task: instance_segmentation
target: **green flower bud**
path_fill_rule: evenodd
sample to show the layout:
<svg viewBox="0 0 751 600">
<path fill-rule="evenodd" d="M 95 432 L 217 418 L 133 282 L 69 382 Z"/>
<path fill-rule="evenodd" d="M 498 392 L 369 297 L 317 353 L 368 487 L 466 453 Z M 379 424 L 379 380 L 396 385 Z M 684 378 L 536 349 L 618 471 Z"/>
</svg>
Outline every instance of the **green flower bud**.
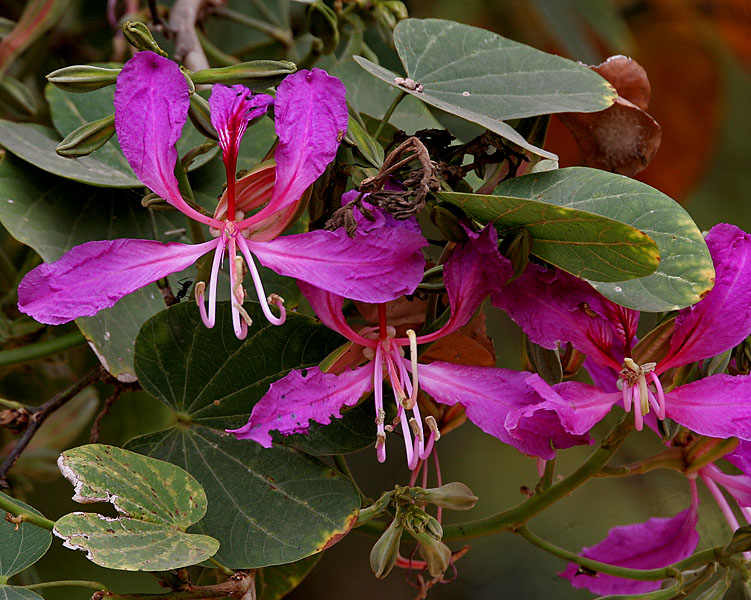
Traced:
<svg viewBox="0 0 751 600">
<path fill-rule="evenodd" d="M 196 128 L 201 134 L 210 139 L 218 140 L 218 135 L 210 120 L 210 107 L 207 100 L 197 94 L 190 95 L 190 102 L 188 114 L 191 121 Z"/>
<path fill-rule="evenodd" d="M 389 10 L 395 17 L 399 21 L 406 19 L 409 17 L 408 11 L 404 3 L 400 1 L 396 0 L 387 0 L 380 3 L 385 6 L 389 9 Z"/>
<path fill-rule="evenodd" d="M 67 92 L 82 93 L 88 92 L 108 86 L 116 83 L 117 77 L 121 69 L 104 68 L 86 65 L 74 65 L 54 71 L 46 76 L 47 80 L 57 87 Z"/>
<path fill-rule="evenodd" d="M 156 53 L 163 57 L 167 57 L 169 55 L 160 48 L 146 24 L 139 21 L 126 21 L 123 25 L 123 33 L 128 42 L 137 49 L 143 51 L 151 51 Z"/>
<path fill-rule="evenodd" d="M 439 202 L 431 207 L 430 215 L 430 219 L 448 240 L 460 243 L 467 239 L 467 234 L 458 220 L 464 216 L 462 210 L 451 204 L 444 202 Z"/>
<path fill-rule="evenodd" d="M 398 523 L 398 519 L 394 519 L 386 530 L 373 547 L 370 554 L 370 566 L 377 578 L 383 578 L 387 576 L 395 564 L 398 555 L 401 538 L 404 529 L 402 525 Z"/>
<path fill-rule="evenodd" d="M 377 21 L 382 25 L 393 30 L 397 24 L 397 20 L 395 16 L 383 2 L 382 2 L 374 6 L 373 13 Z"/>
<path fill-rule="evenodd" d="M 521 228 L 512 236 L 506 236 L 502 243 L 501 252 L 509 258 L 514 268 L 514 273 L 512 277 L 509 281 L 512 281 L 522 275 L 526 269 L 529 263 L 529 256 L 532 246 L 533 238 L 527 229 Z"/>
<path fill-rule="evenodd" d="M 449 565 L 452 554 L 450 549 L 443 543 L 426 532 L 421 533 L 419 532 L 409 531 L 412 536 L 420 543 L 419 552 L 422 557 L 427 562 L 429 574 L 433 577 L 439 577 L 445 572 Z"/>
<path fill-rule="evenodd" d="M 56 153 L 60 156 L 68 158 L 75 158 L 89 155 L 96 150 L 102 147 L 112 136 L 115 132 L 115 118 L 114 114 L 98 120 L 84 124 L 76 129 L 64 138 L 56 147 Z"/>
<path fill-rule="evenodd" d="M 307 12 L 309 21 L 310 32 L 321 40 L 321 45 L 318 51 L 322 54 L 330 54 L 335 50 L 339 43 L 340 39 L 337 16 L 333 10 L 321 1 L 316 1 L 308 6 Z"/>
<path fill-rule="evenodd" d="M 442 487 L 426 489 L 423 497 L 425 501 L 452 510 L 467 510 L 473 508 L 478 500 L 469 487 L 460 482 L 452 482 L 440 486 Z"/>
<path fill-rule="evenodd" d="M 25 118 L 32 117 L 36 114 L 37 104 L 34 95 L 25 84 L 15 78 L 8 75 L 0 75 L 0 103 L 14 112 Z"/>
<path fill-rule="evenodd" d="M 220 83 L 227 85 L 242 84 L 254 90 L 270 87 L 279 83 L 284 77 L 295 72 L 297 68 L 295 64 L 288 61 L 259 60 L 235 64 L 230 66 L 218 68 L 212 68 L 190 73 L 189 75 L 195 85 Z"/>
</svg>

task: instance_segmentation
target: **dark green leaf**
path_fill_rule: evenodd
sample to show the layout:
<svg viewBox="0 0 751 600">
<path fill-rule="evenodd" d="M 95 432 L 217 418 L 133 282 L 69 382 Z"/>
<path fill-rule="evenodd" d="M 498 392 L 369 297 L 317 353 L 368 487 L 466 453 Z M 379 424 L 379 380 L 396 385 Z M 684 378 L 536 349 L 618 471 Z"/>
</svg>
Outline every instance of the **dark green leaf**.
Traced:
<svg viewBox="0 0 751 600">
<path fill-rule="evenodd" d="M 592 285 L 601 293 L 617 303 L 637 310 L 661 312 L 683 308 L 699 301 L 714 284 L 714 269 L 710 254 L 699 229 L 685 210 L 668 196 L 645 184 L 623 176 L 587 168 L 566 168 L 512 179 L 501 184 L 493 193 L 509 197 L 537 200 L 564 207 L 585 211 L 614 219 L 644 232 L 656 242 L 660 255 L 660 264 L 655 273 L 643 278 L 611 283 L 593 281 Z"/>
<path fill-rule="evenodd" d="M 323 550 L 347 533 L 356 519 L 359 506 L 359 497 L 351 482 L 318 460 L 282 446 L 266 449 L 252 441 L 236 440 L 232 435 L 202 426 L 192 425 L 136 438 L 127 445 L 131 449 L 175 463 L 194 475 L 207 491 L 210 509 L 194 530 L 208 533 L 220 540 L 221 546 L 215 558 L 231 568 L 254 568 L 291 562 Z"/>
<path fill-rule="evenodd" d="M 17 525 L 2 519 L 0 525 L 0 580 L 15 575 L 32 565 L 45 554 L 52 541 L 52 534 L 46 530 L 26 522 Z M 36 509 L 14 498 L 13 502 L 36 514 L 41 515 Z"/>
<path fill-rule="evenodd" d="M 43 600 L 41 596 L 30 590 L 20 587 L 4 585 L 0 585 L 0 600 Z"/>
<path fill-rule="evenodd" d="M 71 513 L 60 518 L 55 525 L 55 534 L 64 539 L 66 547 L 85 550 L 89 559 L 99 565 L 114 569 L 151 571 L 172 569 L 199 563 L 214 555 L 220 544 L 212 537 L 184 533 L 186 528 L 201 519 L 206 512 L 207 500 L 201 485 L 189 474 L 173 464 L 147 457 L 116 447 L 97 444 L 90 444 L 63 452 L 58 462 L 61 472 L 75 486 L 74 500 L 83 503 L 103 501 L 110 502 L 122 516 L 110 518 L 94 513 Z"/>
<path fill-rule="evenodd" d="M 394 41 L 408 77 L 423 88 L 409 89 L 396 83 L 396 74 L 360 57 L 354 57 L 360 65 L 378 78 L 415 96 L 429 104 L 482 126 L 537 154 L 549 157 L 553 155 L 530 144 L 504 121 L 530 116 L 563 112 L 592 112 L 605 109 L 614 102 L 616 94 L 611 85 L 585 66 L 504 38 L 486 30 L 440 19 L 405 19 L 394 30 Z"/>
<path fill-rule="evenodd" d="M 648 235 L 628 225 L 596 213 L 560 206 L 539 194 L 523 196 L 502 186 L 492 196 L 486 195 L 443 192 L 435 194 L 439 199 L 459 206 L 468 214 L 482 223 L 493 223 L 501 236 L 512 234 L 522 228 L 526 229 L 532 237 L 531 253 L 579 277 L 602 281 L 620 281 L 653 273 L 661 260 L 656 244 Z M 531 174 L 528 178 L 539 177 Z"/>
</svg>

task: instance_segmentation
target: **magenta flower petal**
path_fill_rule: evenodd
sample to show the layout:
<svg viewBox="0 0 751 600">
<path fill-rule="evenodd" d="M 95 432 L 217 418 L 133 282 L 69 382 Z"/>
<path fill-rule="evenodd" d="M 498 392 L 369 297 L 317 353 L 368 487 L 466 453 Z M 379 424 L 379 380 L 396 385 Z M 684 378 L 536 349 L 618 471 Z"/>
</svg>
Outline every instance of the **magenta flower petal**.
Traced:
<svg viewBox="0 0 751 600">
<path fill-rule="evenodd" d="M 20 283 L 18 291 L 18 309 L 43 323 L 57 325 L 84 316 L 92 316 L 101 310 L 112 306 L 122 297 L 171 273 L 182 270 L 193 264 L 197 259 L 217 246 L 219 239 L 196 245 L 129 239 L 118 239 L 103 241 L 93 241 L 74 247 L 54 263 L 44 263 L 29 272 Z"/>
<path fill-rule="evenodd" d="M 347 130 L 348 117 L 345 97 L 346 91 L 340 80 L 317 68 L 310 71 L 303 70 L 287 77 L 278 87 L 275 102 L 275 122 L 279 143 L 275 152 L 276 168 L 276 181 L 271 201 L 263 213 L 274 212 L 298 200 L 303 193 L 324 171 L 329 163 L 333 161 L 340 143 Z"/>
<path fill-rule="evenodd" d="M 212 91 L 209 101 L 211 111 L 210 115 L 211 121 L 219 136 L 219 141 L 225 157 L 230 153 L 237 153 L 244 133 L 250 120 L 259 117 L 267 112 L 269 105 L 273 103 L 273 98 L 265 94 L 255 94 L 245 86 L 241 85 L 228 86 L 217 84 L 212 87 Z"/>
<path fill-rule="evenodd" d="M 358 402 L 361 396 L 372 389 L 373 371 L 372 363 L 352 370 L 348 370 L 338 375 L 321 372 L 318 367 L 291 371 L 288 375 L 271 385 L 269 390 L 254 407 L 247 424 L 241 428 L 227 431 L 234 434 L 239 439 L 251 439 L 268 448 L 272 445 L 271 431 L 278 431 L 284 435 L 307 433 L 311 420 L 324 425 L 330 423 L 332 417 L 341 418 L 340 410 L 345 406 L 353 406 Z"/>
<path fill-rule="evenodd" d="M 534 343 L 553 350 L 559 342 L 564 343 L 570 342 L 578 349 L 600 364 L 620 370 L 620 363 L 635 334 L 639 313 L 612 303 L 597 292 L 586 282 L 564 272 L 531 264 L 522 276 L 492 294 L 493 305 L 505 311 L 515 321 Z"/>
<path fill-rule="evenodd" d="M 732 452 L 724 456 L 725 459 L 742 471 L 745 475 L 751 475 L 751 441 L 740 440 L 738 447 Z"/>
<path fill-rule="evenodd" d="M 317 287 L 298 280 L 299 288 L 310 304 L 317 318 L 329 328 L 339 333 L 351 341 L 361 345 L 375 347 L 375 341 L 363 338 L 350 327 L 343 314 L 343 308 L 344 298 L 321 289 Z"/>
<path fill-rule="evenodd" d="M 423 276 L 424 258 L 420 249 L 427 243 L 421 235 L 398 228 L 384 228 L 355 238 L 349 238 L 344 230 L 331 231 L 317 230 L 302 234 L 283 236 L 267 242 L 248 241 L 247 245 L 263 265 L 282 275 L 296 278 L 346 298 L 372 303 L 385 302 L 414 291 Z"/>
<path fill-rule="evenodd" d="M 174 171 L 177 157 L 175 146 L 187 118 L 189 103 L 189 87 L 177 64 L 152 52 L 138 53 L 126 63 L 118 76 L 114 100 L 116 130 L 121 149 L 138 179 L 154 192 L 171 203 L 176 204 L 182 201 Z"/>
<path fill-rule="evenodd" d="M 675 388 L 666 395 L 666 416 L 700 434 L 717 438 L 737 437 L 751 441 L 751 375 L 741 376 L 731 376 L 723 374 L 718 374 Z"/>
<path fill-rule="evenodd" d="M 545 404 L 545 399 L 530 385 L 530 381 L 540 380 L 543 386 L 547 386 L 536 374 L 489 367 L 474 367 L 442 362 L 435 362 L 426 365 L 420 364 L 418 370 L 420 386 L 438 402 L 449 405 L 461 404 L 466 410 L 467 417 L 482 430 L 525 453 L 551 460 L 555 455 L 555 450 L 591 442 L 587 435 L 572 435 L 564 429 L 557 413 Z"/>
<path fill-rule="evenodd" d="M 697 503 L 692 501 L 692 505 L 672 518 L 653 518 L 643 523 L 616 527 L 612 529 L 604 540 L 595 546 L 583 549 L 580 556 L 617 566 L 640 569 L 650 569 L 663 567 L 683 559 L 692 554 L 699 541 L 699 535 L 696 530 L 697 520 Z M 599 573 L 595 576 L 579 573 L 579 566 L 571 562 L 560 575 L 569 580 L 575 588 L 586 588 L 599 595 L 622 594 L 638 594 L 660 589 L 661 582 L 637 581 Z"/>
<path fill-rule="evenodd" d="M 737 345 L 751 333 L 751 236 L 733 225 L 720 224 L 713 227 L 706 238 L 715 266 L 716 276 L 714 288 L 700 302 L 679 312 L 671 340 L 669 354 L 658 366 L 660 373 L 671 367 L 683 365 L 719 354 Z"/>
<path fill-rule="evenodd" d="M 420 343 L 425 343 L 454 332 L 468 322 L 487 295 L 493 291 L 501 288 L 512 274 L 513 269 L 509 260 L 498 253 L 496 228 L 489 224 L 480 234 L 467 230 L 468 239 L 456 247 L 444 266 L 444 280 L 448 294 L 451 308 L 451 317 L 444 327 L 433 333 L 420 338 Z"/>
<path fill-rule="evenodd" d="M 564 382 L 551 387 L 556 396 L 552 398 L 540 387 L 548 385 L 540 379 L 530 381 L 531 386 L 543 396 L 548 399 L 547 406 L 556 411 L 563 426 L 570 434 L 581 435 L 586 433 L 609 413 L 613 405 L 619 401 L 623 395 L 619 392 L 604 392 L 594 386 L 578 382 Z"/>
</svg>

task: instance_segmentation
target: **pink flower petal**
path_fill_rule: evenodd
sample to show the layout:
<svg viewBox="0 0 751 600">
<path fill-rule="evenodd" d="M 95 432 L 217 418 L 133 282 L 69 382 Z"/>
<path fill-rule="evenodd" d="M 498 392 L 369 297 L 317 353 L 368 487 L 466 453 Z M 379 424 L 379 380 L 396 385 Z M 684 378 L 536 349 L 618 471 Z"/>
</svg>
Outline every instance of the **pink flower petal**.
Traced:
<svg viewBox="0 0 751 600">
<path fill-rule="evenodd" d="M 211 121 L 219 136 L 219 142 L 225 157 L 230 153 L 237 153 L 244 133 L 250 120 L 265 114 L 274 100 L 271 96 L 264 94 L 256 94 L 243 85 L 228 86 L 217 84 L 212 87 L 212 91 L 209 101 L 211 112 L 210 116 Z"/>
<path fill-rule="evenodd" d="M 604 540 L 595 546 L 583 549 L 580 556 L 617 566 L 639 569 L 661 568 L 683 559 L 692 554 L 699 541 L 699 535 L 696 530 L 697 520 L 697 502 L 692 502 L 690 507 L 671 518 L 653 518 L 643 523 L 616 527 L 612 529 Z M 586 588 L 599 595 L 622 594 L 638 594 L 660 589 L 661 581 L 638 581 L 607 575 L 601 573 L 593 576 L 579 572 L 579 566 L 570 562 L 568 566 L 560 575 L 569 580 L 575 588 Z"/>
<path fill-rule="evenodd" d="M 420 249 L 427 243 L 421 235 L 398 228 L 384 228 L 355 238 L 349 238 L 344 230 L 331 231 L 317 230 L 306 233 L 279 237 L 267 242 L 255 242 L 250 240 L 246 243 L 263 265 L 282 275 L 296 278 L 349 299 L 373 303 L 385 302 L 414 291 L 423 276 L 424 258 Z"/>
<path fill-rule="evenodd" d="M 343 314 L 343 308 L 344 298 L 326 291 L 302 281 L 298 280 L 298 286 L 310 304 L 319 320 L 328 327 L 344 336 L 351 341 L 364 346 L 375 347 L 376 341 L 366 339 L 355 332 L 348 324 Z"/>
<path fill-rule="evenodd" d="M 715 266 L 716 276 L 714 288 L 698 303 L 680 311 L 676 319 L 668 356 L 658 364 L 658 372 L 663 372 L 671 367 L 679 366 L 717 355 L 737 345 L 751 333 L 751 236 L 733 225 L 720 224 L 713 227 L 706 238 Z"/>
<path fill-rule="evenodd" d="M 372 389 L 373 377 L 373 365 L 370 363 L 352 370 L 348 370 L 338 375 L 321 372 L 318 367 L 301 370 L 293 370 L 288 375 L 271 385 L 269 390 L 254 407 L 247 424 L 241 428 L 226 431 L 233 434 L 239 439 L 251 439 L 268 448 L 272 445 L 271 431 L 278 431 L 284 435 L 299 433 L 307 433 L 311 420 L 323 425 L 329 424 L 332 417 L 341 418 L 341 409 L 345 406 L 354 406 L 364 394 Z"/>
<path fill-rule="evenodd" d="M 602 365 L 620 370 L 621 362 L 635 335 L 639 313 L 612 303 L 597 292 L 586 282 L 564 272 L 530 264 L 523 275 L 492 294 L 493 305 L 504 310 L 522 329 L 534 343 L 549 349 L 554 349 L 558 343 L 570 342 L 580 351 Z"/>
<path fill-rule="evenodd" d="M 189 104 L 189 87 L 177 64 L 152 52 L 147 51 L 138 53 L 126 63 L 118 76 L 114 99 L 116 132 L 122 151 L 138 179 L 150 189 L 189 216 L 203 223 L 217 226 L 214 220 L 199 213 L 188 206 L 182 198 L 174 172 L 177 156 L 175 145 L 186 122 Z"/>
<path fill-rule="evenodd" d="M 530 385 L 530 381 L 540 379 L 538 375 L 491 367 L 474 367 L 442 362 L 434 362 L 430 364 L 420 364 L 418 368 L 419 386 L 438 402 L 449 405 L 461 404 L 466 410 L 467 417 L 482 430 L 525 453 L 548 459 L 555 458 L 555 450 L 591 442 L 587 435 L 571 435 L 562 425 L 555 409 Z"/>
<path fill-rule="evenodd" d="M 737 437 L 751 441 L 751 375 L 741 376 L 729 376 L 722 373 L 675 388 L 666 395 L 666 416 L 702 435 L 718 438 Z"/>
<path fill-rule="evenodd" d="M 92 316 L 101 310 L 112 306 L 122 297 L 171 273 L 182 270 L 193 264 L 197 259 L 217 246 L 219 239 L 195 245 L 131 239 L 118 239 L 103 241 L 93 241 L 72 248 L 56 262 L 41 264 L 26 275 L 19 285 L 18 296 L 19 310 L 44 323 L 56 325 L 84 316 Z"/>
</svg>

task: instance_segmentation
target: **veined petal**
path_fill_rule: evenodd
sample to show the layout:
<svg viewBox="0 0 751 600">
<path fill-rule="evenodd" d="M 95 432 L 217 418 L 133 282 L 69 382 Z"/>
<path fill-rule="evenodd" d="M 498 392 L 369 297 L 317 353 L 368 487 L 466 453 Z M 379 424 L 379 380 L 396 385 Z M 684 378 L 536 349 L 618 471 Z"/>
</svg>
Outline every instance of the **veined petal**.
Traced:
<svg viewBox="0 0 751 600">
<path fill-rule="evenodd" d="M 372 389 L 373 365 L 369 364 L 335 375 L 321 372 L 318 367 L 301 370 L 293 370 L 288 375 L 271 385 L 269 390 L 254 407 L 247 424 L 241 428 L 227 431 L 234 434 L 239 439 L 251 439 L 268 448 L 272 445 L 271 431 L 278 431 L 284 435 L 308 432 L 311 420 L 323 425 L 330 423 L 332 417 L 341 418 L 341 407 L 355 405 L 364 394 Z"/>
<path fill-rule="evenodd" d="M 339 145 L 347 129 L 348 117 L 345 97 L 346 91 L 340 80 L 315 67 L 312 71 L 302 70 L 286 77 L 278 87 L 275 102 L 275 122 L 279 143 L 275 152 L 276 168 L 276 181 L 271 202 L 251 220 L 255 223 L 272 213 L 298 200 L 306 189 L 320 176 L 335 156 Z"/>
<path fill-rule="evenodd" d="M 705 238 L 714 262 L 716 275 L 714 288 L 698 303 L 680 311 L 676 319 L 668 356 L 658 364 L 658 372 L 663 372 L 669 368 L 686 364 L 719 354 L 737 345 L 751 333 L 751 236 L 733 225 L 720 224 L 713 227 Z"/>
<path fill-rule="evenodd" d="M 614 304 L 597 292 L 586 282 L 564 272 L 530 264 L 523 275 L 492 294 L 493 305 L 504 310 L 522 329 L 534 343 L 549 349 L 554 349 L 558 343 L 570 342 L 580 351 L 599 363 L 620 370 L 624 353 L 629 352 L 638 322 L 638 312 Z"/>
<path fill-rule="evenodd" d="M 132 239 L 118 239 L 102 241 L 93 241 L 74 247 L 54 263 L 44 263 L 29 272 L 20 283 L 18 291 L 18 309 L 43 323 L 57 325 L 84 316 L 92 316 L 101 310 L 112 306 L 122 297 L 171 273 L 185 269 L 201 256 L 217 246 L 219 239 L 196 245 L 186 245 L 172 242 L 166 244 L 156 241 Z"/>
<path fill-rule="evenodd" d="M 318 230 L 305 233 L 279 237 L 267 242 L 248 241 L 247 245 L 263 265 L 285 276 L 293 277 L 344 297 L 371 303 L 385 302 L 414 291 L 423 276 L 424 258 L 420 249 L 427 243 L 421 235 L 396 228 L 385 228 L 354 238 L 349 238 L 344 230 L 330 231 Z"/>
<path fill-rule="evenodd" d="M 579 382 L 563 382 L 551 387 L 538 377 L 527 382 L 547 401 L 542 406 L 556 412 L 564 428 L 570 433 L 576 435 L 582 435 L 588 432 L 609 413 L 612 407 L 622 396 L 620 392 L 604 392 L 594 386 Z"/>
<path fill-rule="evenodd" d="M 739 376 L 731 376 L 723 374 L 718 374 L 676 388 L 666 394 L 666 416 L 700 434 L 717 438 L 727 438 L 732 436 L 751 441 L 751 375 Z"/>
<path fill-rule="evenodd" d="M 451 308 L 451 317 L 444 327 L 433 333 L 420 338 L 420 343 L 425 343 L 454 332 L 468 322 L 487 295 L 496 290 L 501 289 L 513 272 L 510 261 L 498 253 L 496 228 L 489 224 L 480 234 L 467 230 L 468 239 L 456 247 L 444 266 L 444 280 L 448 294 Z"/>
<path fill-rule="evenodd" d="M 377 345 L 376 341 L 364 338 L 355 332 L 348 324 L 343 314 L 343 306 L 344 298 L 340 296 L 298 280 L 298 286 L 312 307 L 317 317 L 328 327 L 344 336 L 351 341 L 364 346 L 373 347 Z"/>
<path fill-rule="evenodd" d="M 545 405 L 544 399 L 529 384 L 530 379 L 539 379 L 539 375 L 491 367 L 475 367 L 442 362 L 434 362 L 429 364 L 419 364 L 418 371 L 420 386 L 438 402 L 449 405 L 461 404 L 466 410 L 467 417 L 482 430 L 525 453 L 548 459 L 555 457 L 555 450 L 591 442 L 587 435 L 572 435 L 564 429 L 556 411 Z"/>
<path fill-rule="evenodd" d="M 421 233 L 421 228 L 415 216 L 404 219 L 397 219 L 381 208 L 368 203 L 367 198 L 370 194 L 364 194 L 361 200 L 361 205 L 368 213 L 367 217 L 363 211 L 358 208 L 352 212 L 357 225 L 357 231 L 366 233 L 370 231 L 384 227 L 401 227 L 417 233 Z M 341 203 L 343 207 L 357 198 L 360 194 L 359 190 L 350 190 L 342 195 Z M 389 188 L 388 181 L 384 188 Z"/>
<path fill-rule="evenodd" d="M 212 87 L 212 91 L 209 101 L 211 122 L 219 135 L 219 142 L 225 156 L 232 152 L 237 152 L 249 121 L 266 113 L 269 107 L 275 100 L 267 94 L 256 94 L 243 85 L 226 86 L 221 84 L 217 84 Z"/>
<path fill-rule="evenodd" d="M 696 530 L 698 499 L 693 498 L 690 507 L 671 518 L 653 518 L 643 523 L 616 527 L 611 529 L 607 537 L 597 545 L 582 549 L 581 556 L 620 567 L 643 569 L 660 568 L 681 560 L 692 554 L 699 541 L 699 535 Z M 575 588 L 586 588 L 599 595 L 622 594 L 637 594 L 659 589 L 662 581 L 637 581 L 599 573 L 595 576 L 580 573 L 578 565 L 571 563 L 560 575 L 569 580 Z"/>
</svg>

